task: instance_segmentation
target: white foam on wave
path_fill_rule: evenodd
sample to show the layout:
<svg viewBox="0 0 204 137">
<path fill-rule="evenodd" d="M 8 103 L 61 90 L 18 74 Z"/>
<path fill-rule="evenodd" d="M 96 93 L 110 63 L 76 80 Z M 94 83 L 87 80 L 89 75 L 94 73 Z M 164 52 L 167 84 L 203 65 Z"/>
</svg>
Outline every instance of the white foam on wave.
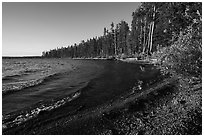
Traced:
<svg viewBox="0 0 204 137">
<path fill-rule="evenodd" d="M 23 81 L 11 83 L 5 84 L 2 85 L 2 94 L 4 94 L 10 91 L 18 91 L 28 87 L 34 86 L 39 84 L 43 82 L 45 80 L 43 79 L 36 79 L 38 80 Z"/>
<path fill-rule="evenodd" d="M 4 120 L 8 119 L 10 116 L 11 115 L 5 116 L 2 117 L 3 121 L 2 128 L 5 129 L 9 127 L 13 127 L 14 125 L 18 125 L 24 122 L 37 116 L 38 116 L 39 113 L 43 111 L 50 111 L 59 107 L 65 104 L 66 103 L 71 101 L 75 99 L 80 96 L 81 93 L 79 92 L 80 91 L 76 92 L 70 96 L 66 97 L 51 104 L 43 104 L 36 108 L 24 114 L 21 114 L 18 116 L 12 121 L 11 121 L 4 123 Z"/>
<path fill-rule="evenodd" d="M 18 91 L 26 88 L 31 87 L 38 85 L 42 83 L 48 78 L 56 75 L 57 74 L 59 73 L 53 73 L 55 74 L 46 75 L 38 79 L 33 79 L 25 81 L 22 81 L 10 83 L 2 84 L 2 93 L 3 95 L 9 92 L 9 93 L 12 92 Z"/>
</svg>

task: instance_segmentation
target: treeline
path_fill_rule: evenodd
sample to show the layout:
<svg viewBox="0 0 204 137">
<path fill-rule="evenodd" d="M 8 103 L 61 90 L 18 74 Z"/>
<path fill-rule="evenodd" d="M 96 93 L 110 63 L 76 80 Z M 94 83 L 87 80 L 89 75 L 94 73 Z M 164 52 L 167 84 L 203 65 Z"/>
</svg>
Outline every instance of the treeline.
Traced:
<svg viewBox="0 0 204 137">
<path fill-rule="evenodd" d="M 110 29 L 104 28 L 104 32 L 103 36 L 91 38 L 86 41 L 82 40 L 81 43 L 72 45 L 65 47 L 55 49 L 48 51 L 44 51 L 42 54 L 43 57 L 55 57 L 59 58 L 64 57 L 79 58 L 102 57 L 122 57 L 120 56 L 130 57 L 134 56 L 135 57 L 152 55 L 153 52 L 157 51 L 163 47 L 167 47 L 171 45 L 179 39 L 180 33 L 187 29 L 190 26 L 197 29 L 202 17 L 202 2 L 145 2 L 137 9 L 132 14 L 132 22 L 129 28 L 128 23 L 123 20 L 117 24 L 111 23 Z"/>
</svg>

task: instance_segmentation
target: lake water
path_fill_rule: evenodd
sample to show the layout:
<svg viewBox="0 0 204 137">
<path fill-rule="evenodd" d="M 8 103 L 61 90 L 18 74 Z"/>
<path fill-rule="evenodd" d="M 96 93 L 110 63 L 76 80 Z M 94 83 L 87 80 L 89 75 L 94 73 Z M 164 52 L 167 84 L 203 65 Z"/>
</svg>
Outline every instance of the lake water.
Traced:
<svg viewBox="0 0 204 137">
<path fill-rule="evenodd" d="M 18 124 L 32 118 L 37 116 L 39 113 L 63 107 L 63 111 L 55 111 L 54 115 L 62 115 L 66 112 L 69 112 L 76 109 L 83 108 L 82 110 L 88 109 L 96 107 L 132 91 L 140 91 L 151 83 L 156 80 L 159 75 L 159 70 L 157 70 L 151 65 L 145 65 L 143 70 L 140 64 L 132 64 L 119 61 L 93 60 L 82 60 L 60 59 L 24 59 L 26 58 L 19 59 L 3 59 L 2 70 L 2 104 L 3 124 L 3 128 L 11 127 L 15 124 Z"/>
</svg>

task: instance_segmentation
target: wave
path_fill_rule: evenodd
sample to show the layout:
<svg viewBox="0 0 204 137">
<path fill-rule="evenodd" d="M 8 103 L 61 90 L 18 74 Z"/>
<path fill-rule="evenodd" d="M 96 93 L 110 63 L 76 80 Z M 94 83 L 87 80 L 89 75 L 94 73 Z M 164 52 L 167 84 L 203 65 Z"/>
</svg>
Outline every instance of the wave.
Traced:
<svg viewBox="0 0 204 137">
<path fill-rule="evenodd" d="M 13 71 L 9 72 L 14 74 L 5 75 L 7 76 L 2 76 L 2 81 L 9 81 L 10 80 L 11 81 L 21 77 L 25 75 L 28 75 L 39 71 L 43 71 L 40 69 L 27 69 L 19 71 L 15 72 L 11 72 Z"/>
<path fill-rule="evenodd" d="M 2 81 L 9 81 L 7 80 L 11 81 L 9 80 L 15 80 L 13 79 L 21 77 L 21 74 L 16 74 L 14 75 L 3 76 L 2 78 Z"/>
<path fill-rule="evenodd" d="M 60 77 L 56 77 L 62 74 L 60 73 L 55 73 L 50 75 L 49 75 L 42 78 L 26 81 L 14 82 L 12 83 L 2 84 L 2 95 L 5 95 L 16 92 L 17 91 L 23 90 L 23 89 L 36 86 L 48 81 L 53 80 Z M 12 78 L 17 77 L 17 74 L 16 76 L 14 75 L 12 76 L 7 76 L 3 78 L 6 79 L 14 79 Z"/>
<path fill-rule="evenodd" d="M 49 75 L 43 78 L 43 81 L 46 82 L 53 80 L 59 79 L 62 74 L 63 76 L 63 73 L 56 73 Z"/>
<path fill-rule="evenodd" d="M 23 73 L 33 73 L 39 71 L 41 71 L 41 69 L 25 69 L 27 70 L 23 71 Z"/>
<path fill-rule="evenodd" d="M 52 102 L 48 104 L 41 104 L 36 107 L 24 112 L 19 113 L 21 114 L 16 115 L 8 114 L 2 118 L 2 128 L 3 130 L 20 124 L 37 116 L 50 111 L 54 109 L 58 108 L 75 99 L 79 97 L 81 93 L 81 90 L 76 91 L 78 92 L 73 93 L 66 97 L 61 99 L 54 102 Z"/>
</svg>

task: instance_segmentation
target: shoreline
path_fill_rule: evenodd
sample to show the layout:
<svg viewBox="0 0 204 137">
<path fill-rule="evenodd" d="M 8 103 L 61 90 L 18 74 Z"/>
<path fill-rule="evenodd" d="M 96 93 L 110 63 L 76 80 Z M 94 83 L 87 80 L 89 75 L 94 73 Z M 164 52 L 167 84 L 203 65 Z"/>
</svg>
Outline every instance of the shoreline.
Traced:
<svg viewBox="0 0 204 137">
<path fill-rule="evenodd" d="M 156 59 L 152 59 L 146 60 L 148 59 L 144 60 L 139 60 L 136 58 L 124 58 L 126 59 L 118 58 L 113 58 L 115 59 L 109 58 L 71 58 L 74 60 L 106 60 L 115 61 L 119 61 L 127 63 L 143 64 L 149 64 L 157 66 L 155 65 L 157 65 L 159 61 Z"/>
</svg>

